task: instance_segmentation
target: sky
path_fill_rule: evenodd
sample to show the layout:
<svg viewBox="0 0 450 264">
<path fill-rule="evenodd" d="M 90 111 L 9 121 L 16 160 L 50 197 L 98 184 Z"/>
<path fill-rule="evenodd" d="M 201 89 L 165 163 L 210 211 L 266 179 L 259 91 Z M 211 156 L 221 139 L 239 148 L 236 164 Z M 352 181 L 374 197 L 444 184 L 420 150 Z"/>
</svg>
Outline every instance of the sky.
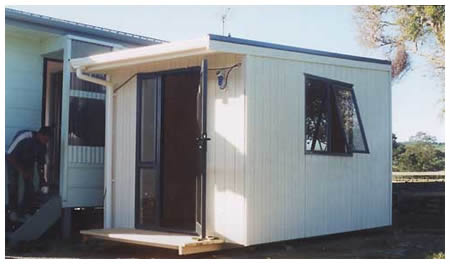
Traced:
<svg viewBox="0 0 450 264">
<path fill-rule="evenodd" d="M 361 46 L 357 39 L 357 30 L 353 20 L 352 6 L 7 6 L 16 9 L 63 19 L 94 25 L 127 32 L 171 41 L 192 39 L 204 36 L 209 33 L 222 34 L 222 24 L 221 15 L 230 7 L 225 25 L 225 33 L 236 37 L 340 53 L 384 59 L 379 52 L 367 49 Z M 425 61 L 413 56 L 411 71 L 392 83 L 392 112 L 393 131 L 397 136 L 399 141 L 406 141 L 420 130 L 436 137 L 439 142 L 445 142 L 444 121 L 442 113 L 443 105 L 441 101 L 443 97 L 443 90 L 431 74 L 430 67 Z"/>
</svg>

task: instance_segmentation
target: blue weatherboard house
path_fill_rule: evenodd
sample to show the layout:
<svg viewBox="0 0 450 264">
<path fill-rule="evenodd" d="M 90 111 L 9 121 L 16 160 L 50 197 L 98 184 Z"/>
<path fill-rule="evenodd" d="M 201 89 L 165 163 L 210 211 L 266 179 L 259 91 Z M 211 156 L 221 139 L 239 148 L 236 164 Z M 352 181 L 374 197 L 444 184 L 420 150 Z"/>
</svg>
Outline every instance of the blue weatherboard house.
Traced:
<svg viewBox="0 0 450 264">
<path fill-rule="evenodd" d="M 8 238 L 12 241 L 31 240 L 39 237 L 62 216 L 65 237 L 69 235 L 71 224 L 71 213 L 73 208 L 102 207 L 104 195 L 104 173 L 105 95 L 105 87 L 79 80 L 72 71 L 68 61 L 72 59 L 134 47 L 153 45 L 165 42 L 161 40 L 85 24 L 78 23 L 6 8 L 5 13 L 5 95 L 6 99 L 5 144 L 7 149 L 18 130 L 37 130 L 42 126 L 52 126 L 53 136 L 47 147 L 48 151 L 47 163 L 44 172 L 50 185 L 51 198 L 46 203 L 42 203 L 36 213 L 15 231 L 8 234 Z"/>
</svg>

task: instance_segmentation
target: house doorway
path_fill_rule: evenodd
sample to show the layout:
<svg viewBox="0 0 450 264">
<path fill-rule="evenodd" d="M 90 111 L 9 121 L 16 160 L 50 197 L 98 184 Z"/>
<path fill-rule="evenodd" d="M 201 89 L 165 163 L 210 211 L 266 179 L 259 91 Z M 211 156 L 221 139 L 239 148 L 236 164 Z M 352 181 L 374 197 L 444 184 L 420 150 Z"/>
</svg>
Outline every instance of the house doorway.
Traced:
<svg viewBox="0 0 450 264">
<path fill-rule="evenodd" d="M 42 125 L 53 127 L 52 136 L 48 144 L 48 152 L 47 150 L 48 160 L 45 167 L 44 174 L 50 187 L 50 191 L 55 192 L 59 191 L 59 181 L 60 177 L 59 173 L 60 169 L 60 157 L 61 115 L 63 75 L 63 62 L 60 60 L 44 58 L 43 95 Z"/>
<path fill-rule="evenodd" d="M 152 74 L 143 74 L 138 76 L 137 129 L 136 182 L 136 227 L 141 229 L 175 231 L 177 232 L 196 233 L 197 213 L 201 207 L 202 200 L 198 200 L 200 190 L 198 186 L 199 177 L 202 173 L 202 153 L 198 140 L 201 135 L 201 103 L 201 76 L 200 67 L 181 70 Z"/>
</svg>

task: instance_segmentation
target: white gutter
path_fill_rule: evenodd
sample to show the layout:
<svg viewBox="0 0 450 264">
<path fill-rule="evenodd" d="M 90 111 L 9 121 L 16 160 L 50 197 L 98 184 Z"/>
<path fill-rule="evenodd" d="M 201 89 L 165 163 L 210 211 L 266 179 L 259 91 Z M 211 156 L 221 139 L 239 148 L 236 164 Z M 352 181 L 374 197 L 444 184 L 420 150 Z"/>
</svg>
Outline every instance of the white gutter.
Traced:
<svg viewBox="0 0 450 264">
<path fill-rule="evenodd" d="M 107 87 L 107 88 L 112 87 L 112 83 L 101 79 L 90 76 L 83 73 L 83 69 L 80 67 L 76 69 L 76 74 L 77 78 L 93 83 L 101 85 Z"/>
<path fill-rule="evenodd" d="M 107 80 L 96 78 L 88 75 L 83 72 L 84 67 L 77 67 L 76 70 L 76 75 L 79 79 L 100 85 L 104 86 L 106 87 L 105 110 L 105 142 L 104 151 L 105 155 L 104 162 L 104 209 L 105 213 L 104 218 L 104 228 L 111 228 L 112 226 L 112 181 L 112 155 L 113 145 L 112 134 L 113 124 L 112 126 L 113 118 L 113 106 L 112 102 L 113 98 L 113 83 L 109 81 L 109 76 L 107 76 Z"/>
</svg>

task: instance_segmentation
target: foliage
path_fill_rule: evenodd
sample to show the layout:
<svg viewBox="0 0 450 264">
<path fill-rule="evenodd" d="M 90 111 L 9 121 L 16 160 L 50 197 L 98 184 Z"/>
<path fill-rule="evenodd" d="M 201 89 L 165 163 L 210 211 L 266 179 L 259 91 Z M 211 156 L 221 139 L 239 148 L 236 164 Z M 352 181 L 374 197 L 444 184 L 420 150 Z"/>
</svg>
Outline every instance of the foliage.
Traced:
<svg viewBox="0 0 450 264">
<path fill-rule="evenodd" d="M 445 67 L 445 6 L 441 5 L 429 6 L 423 6 L 406 5 L 402 6 L 357 6 L 354 10 L 354 17 L 358 26 L 360 41 L 366 46 L 370 48 L 381 48 L 392 61 L 392 77 L 396 78 L 409 69 L 409 53 L 415 53 L 427 58 L 434 67 L 434 73 L 443 78 Z"/>
<path fill-rule="evenodd" d="M 436 253 L 432 253 L 430 254 L 425 258 L 430 259 L 445 259 L 445 253 L 443 252 L 438 252 Z"/>
<path fill-rule="evenodd" d="M 418 132 L 415 136 L 411 137 L 409 142 L 406 144 L 397 142 L 397 138 L 394 133 L 392 136 L 393 152 L 393 171 L 414 171 L 418 172 L 423 171 L 440 171 L 445 169 L 445 153 L 439 149 L 440 144 L 436 142 L 436 138 L 423 132 Z"/>
<path fill-rule="evenodd" d="M 415 136 L 411 136 L 409 139 L 410 142 L 422 142 L 426 143 L 433 144 L 437 143 L 436 137 L 429 135 L 424 132 L 418 131 Z"/>
<path fill-rule="evenodd" d="M 397 138 L 395 134 L 392 134 L 392 163 L 393 169 L 394 171 L 398 171 L 399 163 L 399 159 L 400 155 L 404 153 L 406 150 L 406 148 L 404 144 L 397 142 Z"/>
</svg>

